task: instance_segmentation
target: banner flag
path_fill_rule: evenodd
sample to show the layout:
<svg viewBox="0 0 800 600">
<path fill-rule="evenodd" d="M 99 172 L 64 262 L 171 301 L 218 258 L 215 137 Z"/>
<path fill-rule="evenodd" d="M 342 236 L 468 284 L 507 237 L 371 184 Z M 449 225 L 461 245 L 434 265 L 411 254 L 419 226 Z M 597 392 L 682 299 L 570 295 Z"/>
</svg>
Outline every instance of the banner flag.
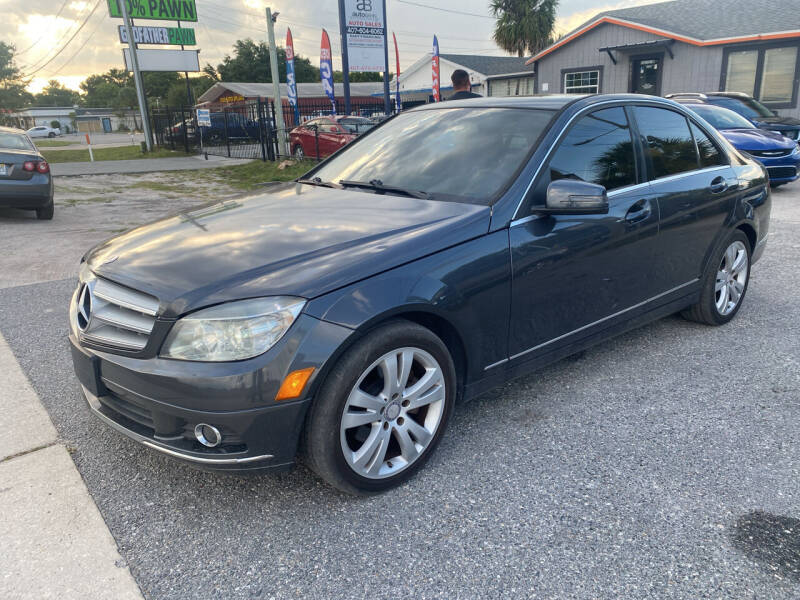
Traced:
<svg viewBox="0 0 800 600">
<path fill-rule="evenodd" d="M 330 40 L 327 31 L 323 28 L 322 33 L 320 63 L 320 71 L 322 84 L 325 91 L 332 104 L 332 114 L 336 115 L 336 101 L 334 87 L 332 61 L 332 56 Z"/>
<path fill-rule="evenodd" d="M 437 37 L 434 34 L 433 43 L 432 68 L 432 91 L 434 102 L 438 102 L 441 100 L 440 87 L 440 69 L 439 46 Z"/>
<path fill-rule="evenodd" d="M 300 119 L 295 72 L 294 67 L 294 55 L 293 40 L 291 30 L 287 28 L 286 49 L 285 48 L 286 60 L 286 68 L 287 90 L 288 99 L 290 104 L 294 110 L 294 126 L 300 125 Z"/>
<path fill-rule="evenodd" d="M 396 111 L 398 112 L 402 110 L 402 102 L 400 92 L 400 64 L 398 46 L 396 36 L 393 31 L 393 38 L 396 56 L 396 79 L 395 77 L 396 85 Z"/>
</svg>

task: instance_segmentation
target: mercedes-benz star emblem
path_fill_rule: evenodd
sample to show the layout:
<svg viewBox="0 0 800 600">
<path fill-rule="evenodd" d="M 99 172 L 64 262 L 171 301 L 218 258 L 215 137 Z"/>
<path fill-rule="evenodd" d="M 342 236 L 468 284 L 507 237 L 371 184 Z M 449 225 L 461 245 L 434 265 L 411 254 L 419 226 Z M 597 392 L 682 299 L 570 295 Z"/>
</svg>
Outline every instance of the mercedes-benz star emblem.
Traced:
<svg viewBox="0 0 800 600">
<path fill-rule="evenodd" d="M 77 307 L 77 324 L 80 331 L 85 332 L 89 327 L 92 315 L 92 291 L 89 283 L 85 283 L 80 290 Z"/>
</svg>

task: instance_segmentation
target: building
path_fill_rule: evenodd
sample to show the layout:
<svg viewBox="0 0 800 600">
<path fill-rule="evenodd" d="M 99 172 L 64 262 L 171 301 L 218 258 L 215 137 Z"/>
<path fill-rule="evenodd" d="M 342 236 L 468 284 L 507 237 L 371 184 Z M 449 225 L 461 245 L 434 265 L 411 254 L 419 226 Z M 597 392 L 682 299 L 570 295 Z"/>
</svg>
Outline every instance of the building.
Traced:
<svg viewBox="0 0 800 600">
<path fill-rule="evenodd" d="M 273 83 L 251 83 L 217 82 L 198 98 L 198 107 L 219 110 L 227 106 L 234 106 L 257 101 L 272 101 L 274 96 Z M 355 110 L 370 110 L 370 112 L 382 112 L 384 107 L 383 90 L 383 82 L 354 82 L 350 84 L 351 102 Z M 320 81 L 311 83 L 297 83 L 298 104 L 302 115 L 309 115 L 316 111 L 327 111 L 331 105 Z M 287 84 L 281 82 L 280 87 L 284 116 L 289 126 L 294 125 L 293 113 L 288 102 Z M 343 112 L 344 101 L 342 84 L 337 82 L 334 86 L 339 112 Z"/>
<path fill-rule="evenodd" d="M 526 96 L 534 94 L 534 71 L 532 66 L 526 66 L 526 58 L 473 55 L 440 54 L 441 93 L 445 99 L 452 92 L 451 75 L 457 69 L 463 69 L 469 73 L 473 92 L 486 96 Z M 418 60 L 403 72 L 399 76 L 401 97 L 404 103 L 411 102 L 425 102 L 432 101 L 432 77 L 431 66 L 432 54 L 428 53 Z M 393 95 L 396 89 L 394 80 L 391 85 Z"/>
<path fill-rule="evenodd" d="M 605 93 L 634 92 L 662 95 L 679 92 L 734 91 L 750 94 L 783 116 L 799 116 L 798 91 L 800 84 L 800 6 L 795 0 L 674 0 L 600 13 L 527 61 L 529 66 L 535 65 L 536 93 Z"/>
<path fill-rule="evenodd" d="M 141 129 L 141 120 L 136 109 L 89 108 L 71 107 L 31 107 L 8 114 L 8 118 L 15 126 L 26 130 L 35 126 L 45 125 L 50 126 L 53 121 L 58 121 L 62 133 L 109 133 L 113 131 Z"/>
</svg>

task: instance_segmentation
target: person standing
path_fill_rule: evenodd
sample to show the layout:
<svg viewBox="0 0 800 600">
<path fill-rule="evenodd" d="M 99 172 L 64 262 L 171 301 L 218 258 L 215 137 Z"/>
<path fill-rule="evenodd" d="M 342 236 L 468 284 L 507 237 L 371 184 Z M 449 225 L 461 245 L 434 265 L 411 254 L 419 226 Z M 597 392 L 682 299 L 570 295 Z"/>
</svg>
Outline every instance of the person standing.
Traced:
<svg viewBox="0 0 800 600">
<path fill-rule="evenodd" d="M 452 85 L 455 93 L 447 99 L 450 100 L 457 100 L 483 97 L 479 94 L 473 93 L 471 90 L 471 84 L 469 75 L 464 69 L 456 69 L 451 76 Z"/>
</svg>

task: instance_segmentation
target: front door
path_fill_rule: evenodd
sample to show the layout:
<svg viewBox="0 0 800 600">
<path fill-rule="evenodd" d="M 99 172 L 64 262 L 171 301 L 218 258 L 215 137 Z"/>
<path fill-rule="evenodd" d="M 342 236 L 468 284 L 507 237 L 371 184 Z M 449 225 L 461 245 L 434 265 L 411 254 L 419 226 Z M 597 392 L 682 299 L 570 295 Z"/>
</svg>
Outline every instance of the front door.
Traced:
<svg viewBox="0 0 800 600">
<path fill-rule="evenodd" d="M 642 173 L 625 109 L 615 107 L 598 110 L 580 118 L 564 136 L 536 183 L 529 217 L 513 222 L 509 233 L 512 258 L 512 314 L 509 339 L 509 352 L 512 359 L 522 361 L 590 334 L 608 324 L 609 317 L 638 305 L 652 296 L 655 283 L 647 268 L 654 260 L 659 221 L 658 210 L 646 184 L 641 184 Z M 544 205 L 548 183 L 559 178 L 570 178 L 604 185 L 609 193 L 609 214 L 583 215 L 536 215 L 536 206 Z"/>
<path fill-rule="evenodd" d="M 661 88 L 661 77 L 663 61 L 663 56 L 651 56 L 647 57 L 639 57 L 630 59 L 632 68 L 630 91 L 633 93 L 645 94 L 659 96 Z"/>
</svg>

